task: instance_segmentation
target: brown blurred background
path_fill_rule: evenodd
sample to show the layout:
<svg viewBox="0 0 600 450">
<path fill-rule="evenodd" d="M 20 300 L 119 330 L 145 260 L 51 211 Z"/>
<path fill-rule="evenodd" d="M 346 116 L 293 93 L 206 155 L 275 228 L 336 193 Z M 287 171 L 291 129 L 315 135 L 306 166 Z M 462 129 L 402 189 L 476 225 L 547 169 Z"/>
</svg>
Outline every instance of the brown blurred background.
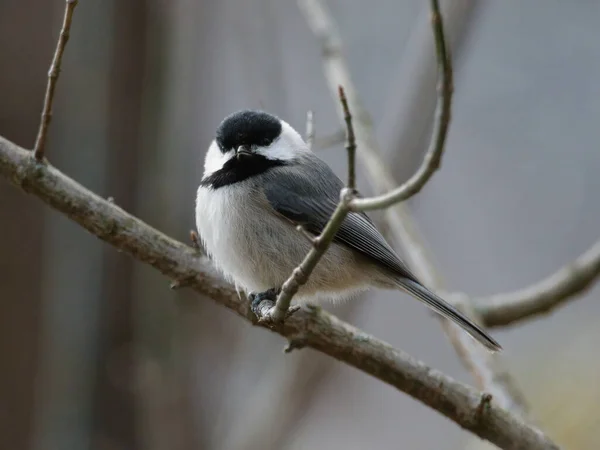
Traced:
<svg viewBox="0 0 600 450">
<path fill-rule="evenodd" d="M 283 356 L 282 339 L 261 329 L 254 329 L 204 298 L 169 290 L 169 280 L 105 245 L 41 203 L 0 182 L 0 448 L 46 450 L 403 448 L 407 449 L 464 448 L 468 435 L 434 412 L 376 380 L 308 350 Z M 456 91 L 452 124 L 443 169 L 411 204 L 422 232 L 450 286 L 477 296 L 528 286 L 575 257 L 600 236 L 600 83 L 600 2 L 504 2 L 456 0 L 450 24 L 456 67 Z M 203 155 L 219 122 L 228 112 L 247 107 L 267 109 L 303 131 L 306 110 L 315 110 L 317 138 L 333 135 L 340 129 L 321 69 L 319 49 L 294 1 L 256 0 L 81 0 L 77 10 L 59 84 L 47 151 L 50 161 L 73 178 L 174 237 L 185 241 L 193 224 L 194 191 L 201 174 Z M 427 137 L 431 96 L 412 89 L 420 72 L 424 36 L 428 36 L 426 3 L 417 0 L 337 1 L 327 2 L 340 28 L 352 73 L 399 179 L 408 176 L 420 159 Z M 600 319 L 599 288 L 547 317 L 496 333 L 540 423 L 568 449 L 600 449 Z M 65 3 L 59 0 L 1 0 L 0 9 L 0 134 L 26 147 L 33 146 L 49 66 Z M 455 377 L 471 383 L 436 322 L 418 302 L 375 291 L 354 305 L 327 307 L 361 327 Z M 342 144 L 318 151 L 341 173 L 345 165 Z"/>
</svg>

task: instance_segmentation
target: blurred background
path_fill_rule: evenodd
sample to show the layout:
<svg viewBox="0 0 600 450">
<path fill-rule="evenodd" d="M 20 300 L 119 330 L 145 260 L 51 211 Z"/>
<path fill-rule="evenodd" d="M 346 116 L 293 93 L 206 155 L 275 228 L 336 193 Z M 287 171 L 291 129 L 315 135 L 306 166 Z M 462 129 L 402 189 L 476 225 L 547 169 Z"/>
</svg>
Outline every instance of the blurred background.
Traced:
<svg viewBox="0 0 600 450">
<path fill-rule="evenodd" d="M 0 448 L 45 450 L 330 449 L 404 448 L 433 449 L 484 448 L 451 422 L 389 386 L 307 349 L 283 356 L 281 337 L 251 326 L 208 300 L 188 292 L 169 291 L 169 280 L 107 246 L 37 200 L 0 181 Z M 341 130 L 322 70 L 319 47 L 295 1 L 255 0 L 107 0 L 79 2 L 64 59 L 47 151 L 50 161 L 77 181 L 183 242 L 194 225 L 193 206 L 205 151 L 221 118 L 240 108 L 260 108 L 275 113 L 303 131 L 307 109 L 314 110 L 317 140 L 334 142 L 316 150 L 342 175 L 346 164 L 343 146 L 335 137 Z M 580 254 L 600 237 L 600 27 L 600 2 L 447 0 L 443 2 L 455 63 L 455 97 L 452 122 L 443 168 L 409 205 L 449 287 L 478 296 L 513 290 L 541 279 Z M 426 2 L 415 0 L 380 0 L 376 2 L 330 0 L 327 5 L 338 24 L 353 77 L 399 182 L 417 166 L 426 147 L 434 100 L 435 77 Z M 572 450 L 600 448 L 600 287 L 550 315 L 494 333 L 504 346 L 508 362 L 540 425 L 562 445 Z M 60 27 L 64 0 L 1 0 L 0 9 L 0 134 L 27 148 L 34 144 L 49 65 Z M 458 379 L 473 384 L 436 321 L 418 302 L 387 293 L 373 292 L 352 304 L 326 307 L 367 331 Z M 359 186 L 369 193 L 364 175 Z"/>
</svg>

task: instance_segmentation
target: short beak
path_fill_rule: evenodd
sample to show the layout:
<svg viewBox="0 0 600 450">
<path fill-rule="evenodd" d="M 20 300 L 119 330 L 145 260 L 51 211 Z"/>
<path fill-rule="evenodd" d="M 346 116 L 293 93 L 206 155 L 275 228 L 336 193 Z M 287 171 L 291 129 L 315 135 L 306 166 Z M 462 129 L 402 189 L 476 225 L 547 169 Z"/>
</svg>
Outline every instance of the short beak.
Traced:
<svg viewBox="0 0 600 450">
<path fill-rule="evenodd" d="M 237 148 L 236 152 L 236 156 L 238 160 L 239 160 L 253 156 L 251 152 L 247 146 L 241 146 Z"/>
</svg>

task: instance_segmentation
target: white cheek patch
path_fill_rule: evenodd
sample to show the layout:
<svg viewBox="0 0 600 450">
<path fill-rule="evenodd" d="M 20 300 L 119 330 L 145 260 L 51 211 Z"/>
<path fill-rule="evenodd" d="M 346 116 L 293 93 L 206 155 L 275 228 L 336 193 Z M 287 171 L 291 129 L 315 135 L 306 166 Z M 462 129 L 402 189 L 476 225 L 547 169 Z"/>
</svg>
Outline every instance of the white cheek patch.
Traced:
<svg viewBox="0 0 600 450">
<path fill-rule="evenodd" d="M 270 160 L 290 160 L 297 156 L 297 153 L 282 136 L 280 138 L 273 142 L 270 146 L 266 147 L 260 147 L 255 150 L 256 153 L 261 155 Z"/>
<path fill-rule="evenodd" d="M 223 168 L 226 162 L 235 156 L 235 152 L 231 150 L 223 154 L 215 141 L 213 141 L 206 155 L 204 167 L 204 177 L 208 176 L 214 173 Z"/>
<path fill-rule="evenodd" d="M 281 120 L 282 128 L 281 135 L 268 147 L 262 147 L 256 150 L 258 153 L 270 160 L 291 160 L 298 157 L 299 154 L 308 150 L 306 144 L 298 133 L 286 122 Z"/>
</svg>

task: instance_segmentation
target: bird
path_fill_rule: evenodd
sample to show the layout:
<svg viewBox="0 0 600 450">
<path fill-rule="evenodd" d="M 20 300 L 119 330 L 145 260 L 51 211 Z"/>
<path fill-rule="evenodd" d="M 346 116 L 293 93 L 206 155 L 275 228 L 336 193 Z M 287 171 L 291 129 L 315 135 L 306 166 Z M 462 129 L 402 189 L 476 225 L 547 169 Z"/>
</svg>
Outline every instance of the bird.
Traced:
<svg viewBox="0 0 600 450">
<path fill-rule="evenodd" d="M 232 113 L 222 120 L 205 155 L 204 170 L 196 195 L 195 214 L 196 226 L 203 245 L 212 262 L 228 281 L 249 295 L 253 303 L 277 294 L 286 280 L 310 250 L 311 242 L 296 228 L 300 225 L 311 235 L 319 235 L 337 206 L 344 184 L 327 164 L 314 153 L 295 129 L 279 117 L 263 111 L 247 109 Z M 299 288 L 294 301 L 312 303 L 321 301 L 346 299 L 370 288 L 394 289 L 406 292 L 460 327 L 490 351 L 501 351 L 501 345 L 476 323 L 422 284 L 386 241 L 367 214 L 360 212 L 349 212 L 331 243 L 305 284 Z"/>
</svg>

